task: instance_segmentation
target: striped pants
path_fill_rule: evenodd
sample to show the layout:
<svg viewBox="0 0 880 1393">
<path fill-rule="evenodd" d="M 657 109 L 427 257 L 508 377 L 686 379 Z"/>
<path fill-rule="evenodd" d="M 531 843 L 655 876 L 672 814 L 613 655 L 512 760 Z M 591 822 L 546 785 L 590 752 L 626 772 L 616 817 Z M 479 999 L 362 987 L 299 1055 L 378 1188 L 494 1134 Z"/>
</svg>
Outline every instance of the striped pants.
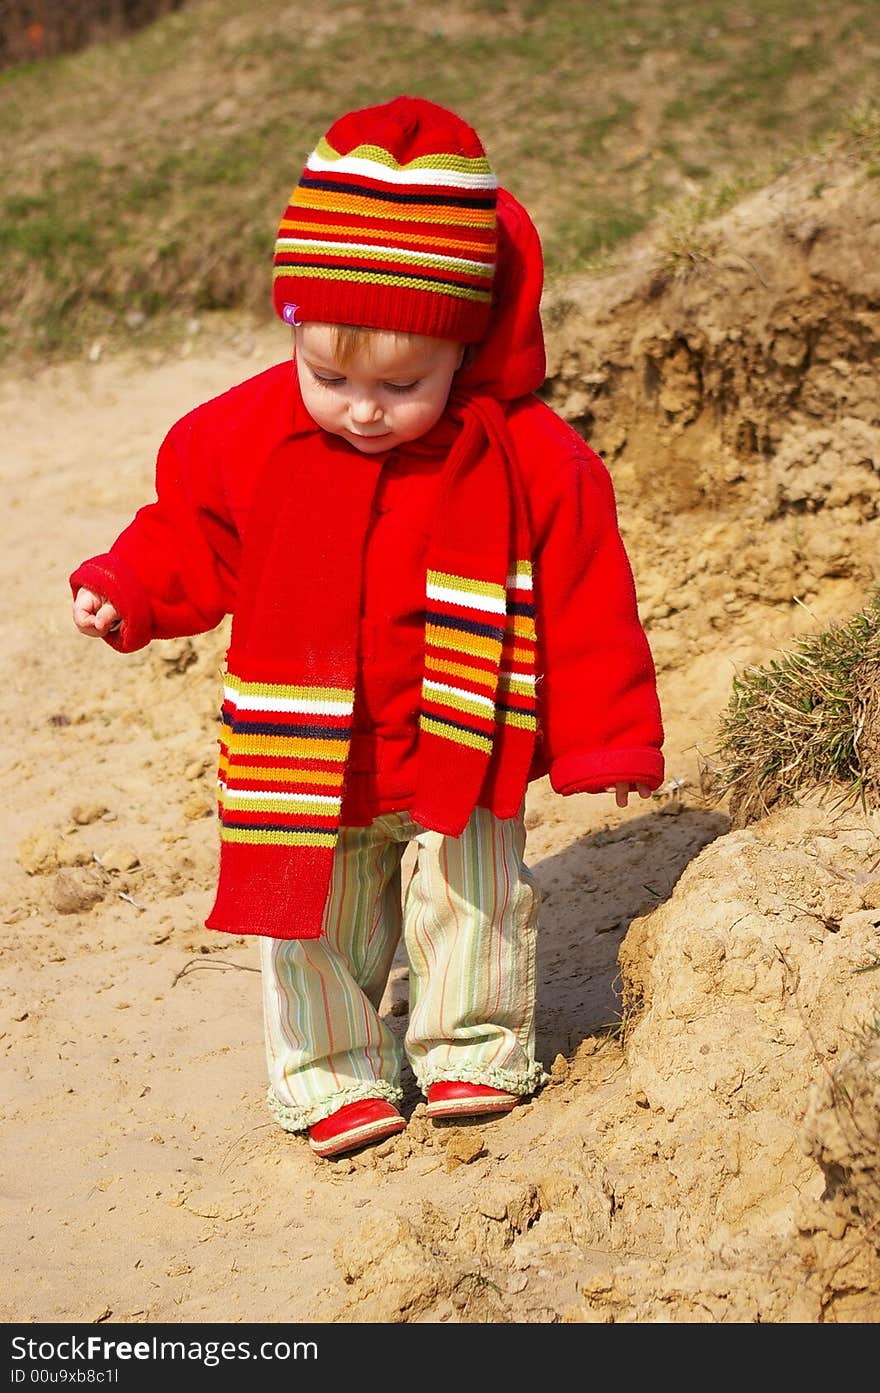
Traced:
<svg viewBox="0 0 880 1393">
<path fill-rule="evenodd" d="M 534 1058 L 534 1030 L 538 893 L 523 859 L 525 832 L 521 817 L 504 821 L 478 807 L 459 839 L 423 829 L 406 812 L 380 816 L 368 827 L 342 828 L 335 855 L 321 939 L 303 940 L 260 939 L 270 1110 L 283 1128 L 300 1132 L 348 1103 L 374 1097 L 401 1102 L 401 1069 L 405 1056 L 422 1091 L 437 1080 L 466 1080 L 526 1096 L 548 1077 Z M 378 1013 L 402 934 L 409 965 L 409 1022 L 402 1043 Z M 414 867 L 404 893 L 400 864 L 411 840 L 417 846 Z"/>
</svg>

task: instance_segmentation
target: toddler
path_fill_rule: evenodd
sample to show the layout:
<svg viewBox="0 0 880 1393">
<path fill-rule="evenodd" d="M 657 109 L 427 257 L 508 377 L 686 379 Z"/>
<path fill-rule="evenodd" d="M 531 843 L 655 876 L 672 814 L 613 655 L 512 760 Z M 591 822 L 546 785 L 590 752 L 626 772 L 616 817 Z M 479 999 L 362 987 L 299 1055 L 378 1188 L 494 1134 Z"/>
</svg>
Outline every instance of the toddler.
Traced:
<svg viewBox="0 0 880 1393">
<path fill-rule="evenodd" d="M 283 1129 L 305 1133 L 316 1156 L 335 1157 L 403 1130 L 401 1068 L 407 1059 L 433 1119 L 507 1113 L 547 1080 L 535 1053 L 537 892 L 524 858 L 524 799 L 529 782 L 546 775 L 558 795 L 614 790 L 619 807 L 663 782 L 662 727 L 653 667 L 605 466 L 577 433 L 535 395 L 546 374 L 540 307 L 543 271 L 539 239 L 528 213 L 497 181 L 477 133 L 456 114 L 422 98 L 401 97 L 339 118 L 309 156 L 280 224 L 274 255 L 274 308 L 293 334 L 293 356 L 189 412 L 171 428 L 158 453 L 155 501 L 141 508 L 107 553 L 84 562 L 70 577 L 78 629 L 127 654 L 154 640 L 209 631 L 231 613 L 219 762 L 220 865 L 209 929 L 260 936 L 269 1108 Z M 402 1045 L 378 1012 L 401 935 L 409 962 L 409 1020 Z M 410 842 L 417 848 L 412 878 L 403 890 L 400 863 Z"/>
</svg>

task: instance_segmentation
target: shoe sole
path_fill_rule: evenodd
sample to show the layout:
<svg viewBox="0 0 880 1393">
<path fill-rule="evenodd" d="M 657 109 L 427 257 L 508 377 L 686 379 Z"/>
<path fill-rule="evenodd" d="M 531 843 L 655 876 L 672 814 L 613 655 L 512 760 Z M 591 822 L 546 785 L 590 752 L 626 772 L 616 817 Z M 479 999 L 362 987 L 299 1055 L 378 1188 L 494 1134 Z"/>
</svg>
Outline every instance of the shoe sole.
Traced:
<svg viewBox="0 0 880 1393">
<path fill-rule="evenodd" d="M 426 1113 L 429 1118 L 449 1118 L 504 1114 L 514 1109 L 521 1102 L 518 1097 L 512 1095 L 508 1098 L 500 1099 L 494 1101 L 479 1097 L 463 1100 L 451 1100 L 447 1102 L 427 1103 Z"/>
<path fill-rule="evenodd" d="M 323 1142 L 316 1142 L 309 1137 L 310 1147 L 317 1156 L 324 1158 L 355 1149 L 375 1141 L 379 1141 L 405 1130 L 406 1120 L 401 1117 L 381 1120 L 348 1130 Z"/>
</svg>

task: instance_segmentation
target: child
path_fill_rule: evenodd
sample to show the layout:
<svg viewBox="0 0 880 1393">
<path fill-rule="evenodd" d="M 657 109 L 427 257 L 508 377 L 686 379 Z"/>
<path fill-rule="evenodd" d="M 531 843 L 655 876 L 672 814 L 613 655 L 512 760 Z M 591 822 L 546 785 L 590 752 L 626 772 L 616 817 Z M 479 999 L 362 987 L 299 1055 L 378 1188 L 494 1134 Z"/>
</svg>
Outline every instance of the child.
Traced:
<svg viewBox="0 0 880 1393">
<path fill-rule="evenodd" d="M 274 258 L 274 307 L 293 330 L 293 362 L 282 362 L 189 413 L 170 430 L 157 457 L 157 500 L 142 508 L 106 554 L 85 562 L 71 576 L 76 627 L 126 653 L 157 639 L 205 632 L 233 614 L 219 743 L 220 871 L 208 928 L 260 936 L 270 1109 L 283 1128 L 307 1134 L 317 1157 L 335 1156 L 402 1131 L 400 1067 L 404 1051 L 433 1119 L 506 1113 L 547 1079 L 534 1054 L 536 888 L 524 861 L 523 805 L 528 782 L 545 775 L 559 794 L 613 790 L 622 808 L 633 790 L 644 798 L 663 781 L 662 729 L 653 668 L 605 466 L 575 432 L 534 395 L 546 373 L 539 307 L 543 275 L 539 238 L 525 209 L 497 183 L 477 134 L 455 114 L 421 98 L 401 97 L 338 119 L 309 157 L 281 222 Z M 409 960 L 409 1023 L 403 1048 L 377 1012 L 402 933 Z M 416 869 L 403 895 L 399 867 L 409 841 L 417 843 Z"/>
</svg>

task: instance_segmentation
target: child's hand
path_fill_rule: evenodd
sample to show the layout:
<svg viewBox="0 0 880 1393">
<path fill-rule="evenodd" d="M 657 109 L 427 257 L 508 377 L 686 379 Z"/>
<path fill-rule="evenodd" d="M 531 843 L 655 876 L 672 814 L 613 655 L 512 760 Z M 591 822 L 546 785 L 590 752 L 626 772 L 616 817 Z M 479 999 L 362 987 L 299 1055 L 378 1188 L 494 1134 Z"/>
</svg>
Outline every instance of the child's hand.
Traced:
<svg viewBox="0 0 880 1393">
<path fill-rule="evenodd" d="M 119 625 L 121 618 L 114 606 L 107 598 L 96 594 L 84 587 L 79 587 L 73 603 L 73 619 L 78 630 L 86 636 L 103 637 Z"/>
<path fill-rule="evenodd" d="M 616 805 L 621 808 L 627 807 L 630 793 L 636 790 L 642 799 L 651 797 L 651 789 L 647 786 L 643 784 L 635 785 L 631 783 L 617 783 L 614 787 Z"/>
</svg>

